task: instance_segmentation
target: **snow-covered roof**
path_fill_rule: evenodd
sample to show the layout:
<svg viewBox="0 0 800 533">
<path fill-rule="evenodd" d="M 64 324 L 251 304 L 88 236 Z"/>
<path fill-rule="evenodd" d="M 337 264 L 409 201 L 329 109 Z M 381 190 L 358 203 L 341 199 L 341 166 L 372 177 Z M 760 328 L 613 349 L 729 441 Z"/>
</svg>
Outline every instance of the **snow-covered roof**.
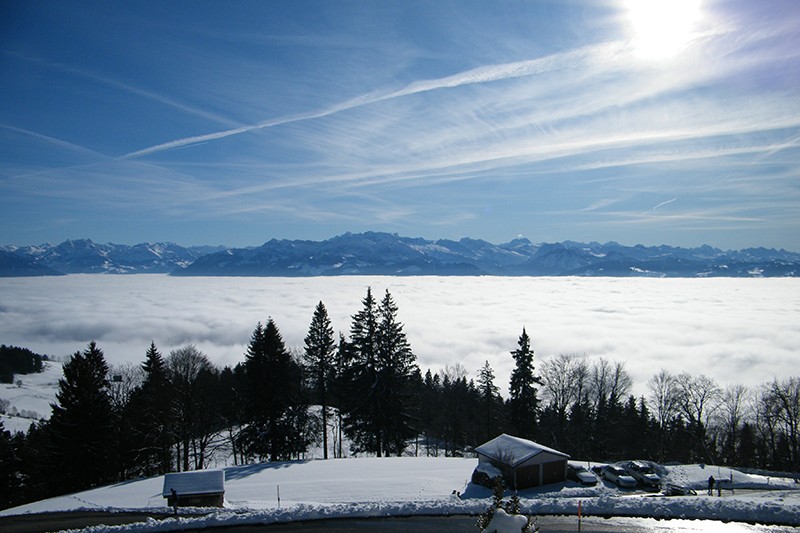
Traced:
<svg viewBox="0 0 800 533">
<path fill-rule="evenodd" d="M 474 451 L 489 458 L 512 467 L 516 467 L 533 457 L 541 453 L 547 453 L 566 458 L 569 458 L 569 455 L 529 440 L 505 434 L 502 434 L 497 437 L 479 446 Z"/>
<path fill-rule="evenodd" d="M 199 494 L 211 494 L 224 492 L 225 488 L 223 470 L 201 470 L 176 473 L 169 473 L 165 474 L 162 494 L 164 498 L 169 497 L 173 488 L 178 495 Z"/>
</svg>

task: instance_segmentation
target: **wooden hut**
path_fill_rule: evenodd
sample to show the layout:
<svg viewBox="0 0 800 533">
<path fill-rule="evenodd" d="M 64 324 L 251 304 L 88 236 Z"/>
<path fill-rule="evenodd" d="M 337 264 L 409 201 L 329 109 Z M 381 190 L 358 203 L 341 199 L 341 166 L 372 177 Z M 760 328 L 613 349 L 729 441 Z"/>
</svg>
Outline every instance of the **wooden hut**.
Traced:
<svg viewBox="0 0 800 533">
<path fill-rule="evenodd" d="M 167 499 L 168 505 L 174 507 L 222 507 L 224 503 L 224 472 L 220 470 L 200 470 L 165 474 L 162 496 Z"/>
</svg>

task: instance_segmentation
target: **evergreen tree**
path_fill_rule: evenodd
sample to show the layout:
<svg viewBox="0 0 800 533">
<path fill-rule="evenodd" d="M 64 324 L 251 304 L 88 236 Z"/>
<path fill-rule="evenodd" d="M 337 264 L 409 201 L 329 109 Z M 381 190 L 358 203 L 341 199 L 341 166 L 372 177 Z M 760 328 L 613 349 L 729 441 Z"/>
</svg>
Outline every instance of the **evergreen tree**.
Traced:
<svg viewBox="0 0 800 533">
<path fill-rule="evenodd" d="M 6 508 L 12 505 L 16 500 L 21 484 L 20 460 L 13 444 L 10 432 L 5 429 L 2 419 L 0 419 L 0 509 Z"/>
<path fill-rule="evenodd" d="M 351 344 L 346 340 L 345 335 L 340 332 L 338 346 L 335 355 L 335 363 L 333 375 L 332 390 L 333 399 L 332 403 L 336 408 L 336 426 L 334 452 L 334 456 L 340 458 L 344 457 L 343 453 L 344 421 L 344 415 L 349 399 L 348 395 L 351 388 L 348 380 L 350 379 L 349 366 L 353 360 Z"/>
<path fill-rule="evenodd" d="M 593 444 L 593 437 L 595 430 L 593 423 L 593 414 L 590 402 L 585 394 L 581 394 L 578 398 L 570 407 L 569 420 L 566 430 L 565 441 L 567 445 L 566 449 L 572 450 L 571 455 L 579 457 L 591 457 L 590 451 Z"/>
<path fill-rule="evenodd" d="M 453 457 L 460 455 L 467 444 L 470 429 L 475 427 L 475 419 L 469 408 L 471 394 L 474 390 L 474 383 L 472 391 L 466 377 L 466 371 L 461 365 L 457 364 L 452 367 L 448 366 L 443 373 L 442 380 L 442 396 L 439 404 L 442 411 L 442 432 L 444 440 L 445 455 Z"/>
<path fill-rule="evenodd" d="M 760 466 L 758 459 L 758 450 L 757 439 L 755 429 L 751 423 L 744 422 L 741 427 L 737 450 L 737 458 L 736 465 L 744 465 L 754 467 Z"/>
<path fill-rule="evenodd" d="M 345 363 L 345 379 L 348 385 L 345 426 L 356 450 L 373 452 L 378 456 L 389 453 L 401 454 L 408 439 L 414 435 L 412 412 L 414 408 L 413 381 L 417 368 L 414 355 L 403 331 L 403 326 L 395 319 L 398 310 L 388 290 L 379 306 L 369 288 L 366 297 L 362 300 L 363 308 L 353 317 L 349 358 Z"/>
<path fill-rule="evenodd" d="M 517 436 L 528 439 L 534 438 L 537 426 L 538 404 L 536 385 L 541 385 L 541 380 L 535 376 L 533 363 L 534 353 L 530 346 L 530 339 L 524 327 L 518 342 L 518 348 L 511 352 L 515 365 L 510 377 L 510 385 L 508 405 L 509 420 L 513 433 Z"/>
<path fill-rule="evenodd" d="M 333 336 L 333 329 L 324 304 L 321 300 L 315 309 L 308 333 L 305 339 L 305 349 L 304 353 L 305 361 L 308 367 L 313 389 L 321 406 L 323 453 L 324 458 L 328 459 L 328 400 L 330 385 L 333 381 L 335 348 L 335 342 Z"/>
<path fill-rule="evenodd" d="M 0 383 L 12 383 L 15 374 L 28 374 L 36 372 L 41 372 L 43 369 L 43 356 L 28 349 L 14 346 L 7 346 L 3 344 L 0 347 Z"/>
<path fill-rule="evenodd" d="M 175 436 L 173 430 L 175 414 L 174 402 L 168 370 L 165 361 L 154 342 L 151 342 L 142 365 L 144 376 L 142 384 L 133 394 L 129 403 L 127 419 L 131 420 L 136 445 L 135 456 L 135 463 L 139 465 L 143 475 L 163 474 L 170 471 L 172 466 L 171 446 Z"/>
<path fill-rule="evenodd" d="M 380 432 L 379 421 L 381 413 L 380 394 L 379 387 L 381 387 L 377 357 L 377 341 L 378 319 L 377 304 L 369 287 L 366 295 L 362 302 L 363 308 L 352 317 L 351 339 L 344 354 L 342 383 L 343 381 L 344 405 L 346 414 L 344 420 L 345 432 L 352 442 L 353 450 L 375 452 L 379 457 L 383 448 Z"/>
<path fill-rule="evenodd" d="M 52 448 L 52 456 L 55 467 L 52 475 L 60 490 L 66 492 L 89 488 L 111 480 L 112 442 L 112 408 L 108 390 L 109 383 L 107 379 L 108 367 L 102 352 L 92 340 L 83 353 L 76 352 L 63 367 L 64 377 L 59 380 L 59 389 L 56 395 L 57 403 L 51 404 L 52 414 L 49 424 Z"/>
<path fill-rule="evenodd" d="M 245 459 L 240 448 L 241 438 L 241 430 L 244 423 L 243 403 L 242 396 L 244 390 L 245 372 L 243 363 L 238 363 L 233 369 L 227 366 L 221 371 L 219 379 L 219 389 L 216 394 L 219 400 L 222 428 L 227 434 L 227 440 L 231 450 L 234 465 L 244 464 Z"/>
<path fill-rule="evenodd" d="M 430 406 L 435 406 L 442 405 L 442 390 L 439 373 L 434 375 L 429 368 L 425 374 L 421 389 L 420 398 L 420 407 L 417 415 L 420 421 L 421 431 L 423 433 L 427 456 L 438 456 L 439 445 L 443 432 L 442 428 L 443 424 L 443 411 L 440 409 L 431 409 Z"/>
<path fill-rule="evenodd" d="M 384 378 L 386 398 L 385 427 L 384 431 L 386 452 L 400 456 L 405 448 L 407 441 L 417 433 L 415 429 L 416 421 L 413 416 L 416 404 L 415 377 L 419 379 L 419 371 L 414 354 L 403 330 L 403 325 L 397 319 L 398 307 L 387 289 L 379 306 L 378 345 L 379 367 Z"/>
<path fill-rule="evenodd" d="M 479 438 L 483 442 L 495 437 L 500 426 L 499 418 L 502 411 L 502 399 L 499 394 L 499 389 L 494 383 L 495 376 L 493 370 L 487 360 L 483 367 L 479 370 L 477 383 L 480 396 L 481 414 L 481 418 L 483 429 Z"/>
<path fill-rule="evenodd" d="M 265 326 L 258 324 L 252 336 L 246 355 L 245 365 L 247 428 L 243 433 L 243 440 L 249 454 L 274 461 L 288 459 L 299 450 L 293 450 L 290 440 L 291 432 L 295 431 L 288 418 L 288 410 L 299 402 L 301 374 L 299 365 L 294 361 L 286 348 L 281 335 L 274 321 L 270 318 Z"/>
</svg>

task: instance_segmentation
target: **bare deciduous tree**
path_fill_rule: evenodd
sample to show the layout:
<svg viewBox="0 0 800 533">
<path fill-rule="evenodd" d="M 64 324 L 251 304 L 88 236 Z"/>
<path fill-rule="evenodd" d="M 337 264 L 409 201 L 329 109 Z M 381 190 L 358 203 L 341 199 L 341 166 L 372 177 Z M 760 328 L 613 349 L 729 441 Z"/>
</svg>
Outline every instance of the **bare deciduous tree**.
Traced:
<svg viewBox="0 0 800 533">
<path fill-rule="evenodd" d="M 677 375 L 677 385 L 680 391 L 681 409 L 684 415 L 692 422 L 708 427 L 710 418 L 719 406 L 721 390 L 714 380 L 704 375 L 694 376 L 685 372 Z"/>
<path fill-rule="evenodd" d="M 727 386 L 721 393 L 719 408 L 717 412 L 718 428 L 721 434 L 723 447 L 723 453 L 728 464 L 736 464 L 738 460 L 737 454 L 738 438 L 740 426 L 746 414 L 747 406 L 748 389 L 745 386 L 738 384 Z"/>
<path fill-rule="evenodd" d="M 800 467 L 800 453 L 798 449 L 800 434 L 800 379 L 792 377 L 782 381 L 774 380 L 769 389 L 776 411 L 777 418 L 788 441 L 789 452 L 788 463 L 794 469 Z"/>
<path fill-rule="evenodd" d="M 195 437 L 198 422 L 203 415 L 202 406 L 197 403 L 197 382 L 202 373 L 211 371 L 213 368 L 207 356 L 193 345 L 189 345 L 171 351 L 166 361 L 173 389 L 173 399 L 177 416 L 176 432 L 179 439 L 178 445 L 181 449 L 177 456 L 182 458 L 182 469 L 187 471 L 190 467 L 190 449 L 197 450 L 198 446 Z M 194 457 L 194 464 L 198 465 L 198 457 Z M 203 462 L 201 457 L 199 463 Z"/>
<path fill-rule="evenodd" d="M 600 405 L 618 402 L 629 392 L 633 382 L 624 367 L 624 362 L 612 362 L 604 358 L 600 358 L 591 366 L 590 383 L 590 389 L 595 408 L 598 408 Z"/>
<path fill-rule="evenodd" d="M 567 412 L 571 405 L 580 399 L 586 387 L 589 371 L 589 366 L 584 358 L 573 354 L 560 354 L 543 362 L 540 370 L 543 383 L 543 393 L 545 398 L 558 415 L 560 421 L 566 421 Z"/>
<path fill-rule="evenodd" d="M 111 367 L 109 371 L 110 380 L 109 395 L 113 405 L 116 409 L 120 409 L 129 402 L 131 396 L 137 388 L 141 387 L 144 379 L 144 372 L 140 365 L 129 362 L 120 365 Z"/>
<path fill-rule="evenodd" d="M 680 393 L 676 377 L 665 369 L 662 369 L 650 379 L 647 384 L 649 391 L 648 402 L 650 410 L 654 413 L 657 423 L 662 430 L 665 430 L 670 421 L 678 414 L 681 402 Z"/>
</svg>

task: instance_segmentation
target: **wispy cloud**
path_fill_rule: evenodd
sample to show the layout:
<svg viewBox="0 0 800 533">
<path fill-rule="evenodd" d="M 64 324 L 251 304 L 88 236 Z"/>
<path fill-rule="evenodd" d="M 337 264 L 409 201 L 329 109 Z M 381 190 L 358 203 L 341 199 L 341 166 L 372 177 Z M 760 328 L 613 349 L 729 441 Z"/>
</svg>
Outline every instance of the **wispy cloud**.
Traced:
<svg viewBox="0 0 800 533">
<path fill-rule="evenodd" d="M 0 128 L 4 129 L 37 139 L 55 147 L 64 149 L 86 155 L 106 159 L 106 156 L 88 148 L 60 139 L 25 129 L 6 124 L 0 124 Z"/>
<path fill-rule="evenodd" d="M 596 211 L 615 204 L 622 200 L 618 198 L 614 199 L 610 198 L 604 198 L 594 202 L 581 210 L 585 212 L 590 211 Z"/>
<path fill-rule="evenodd" d="M 257 242 L 264 228 L 304 226 L 358 230 L 373 224 L 420 234 L 433 225 L 479 236 L 544 228 L 548 221 L 532 221 L 527 213 L 562 213 L 557 233 L 568 239 L 575 220 L 606 225 L 647 216 L 647 227 L 684 228 L 691 224 L 754 224 L 797 217 L 778 200 L 800 201 L 795 183 L 800 135 L 800 101 L 797 97 L 797 30 L 790 17 L 777 17 L 746 6 L 735 9 L 715 3 L 691 45 L 671 62 L 648 63 L 636 59 L 608 4 L 594 9 L 609 16 L 586 27 L 574 18 L 575 33 L 560 34 L 555 18 L 542 35 L 509 28 L 506 17 L 488 16 L 468 32 L 459 23 L 440 28 L 434 16 L 425 39 L 418 39 L 417 28 L 393 26 L 389 36 L 379 31 L 387 9 L 360 12 L 358 20 L 335 20 L 322 29 L 291 12 L 292 27 L 276 23 L 265 30 L 233 16 L 242 32 L 221 32 L 198 14 L 188 25 L 173 19 L 154 21 L 133 10 L 131 31 L 143 30 L 155 38 L 132 47 L 115 41 L 106 55 L 55 54 L 49 41 L 4 50 L 3 61 L 18 68 L 35 94 L 25 102 L 33 116 L 40 107 L 56 116 L 17 121 L 7 118 L 1 132 L 9 140 L 0 191 L 9 207 L 36 206 L 43 197 L 65 201 L 59 215 L 72 214 L 73 203 L 89 196 L 108 217 L 145 211 L 171 222 L 204 220 L 237 233 L 254 226 L 247 239 Z M 66 82 L 50 106 L 37 104 Z M 128 218 L 118 217 L 123 232 L 136 225 Z M 167 75 L 149 78 L 142 65 Z M 465 7 L 462 22 L 479 20 Z M 126 60 L 115 63 L 106 59 L 124 51 Z M 740 211 L 742 204 L 763 206 L 763 210 Z M 171 26 L 181 30 L 160 39 Z M 490 234 L 485 222 L 498 220 Z M 503 27 L 502 39 L 491 29 Z"/>
<path fill-rule="evenodd" d="M 184 112 L 188 114 L 207 119 L 219 124 L 236 125 L 237 123 L 229 118 L 196 106 L 190 105 L 170 97 L 104 76 L 86 69 L 65 64 L 47 61 L 28 55 L 6 51 L 2 53 L 20 60 L 33 63 L 71 75 L 82 78 L 137 96 L 141 97 Z"/>
<path fill-rule="evenodd" d="M 649 208 L 648 212 L 653 212 L 659 209 L 664 206 L 668 205 L 677 201 L 677 198 L 672 198 L 672 199 L 661 202 L 650 209 Z"/>
<path fill-rule="evenodd" d="M 370 92 L 322 110 L 263 121 L 255 124 L 171 141 L 126 154 L 124 158 L 135 158 L 159 152 L 204 142 L 217 140 L 257 130 L 308 120 L 322 118 L 356 108 L 397 98 L 443 89 L 536 75 L 558 69 L 574 67 L 578 63 L 584 63 L 590 58 L 597 60 L 612 58 L 619 55 L 623 48 L 618 44 L 602 44 L 531 60 L 481 67 L 442 78 L 414 82 L 401 89 L 387 92 L 381 91 Z"/>
</svg>

